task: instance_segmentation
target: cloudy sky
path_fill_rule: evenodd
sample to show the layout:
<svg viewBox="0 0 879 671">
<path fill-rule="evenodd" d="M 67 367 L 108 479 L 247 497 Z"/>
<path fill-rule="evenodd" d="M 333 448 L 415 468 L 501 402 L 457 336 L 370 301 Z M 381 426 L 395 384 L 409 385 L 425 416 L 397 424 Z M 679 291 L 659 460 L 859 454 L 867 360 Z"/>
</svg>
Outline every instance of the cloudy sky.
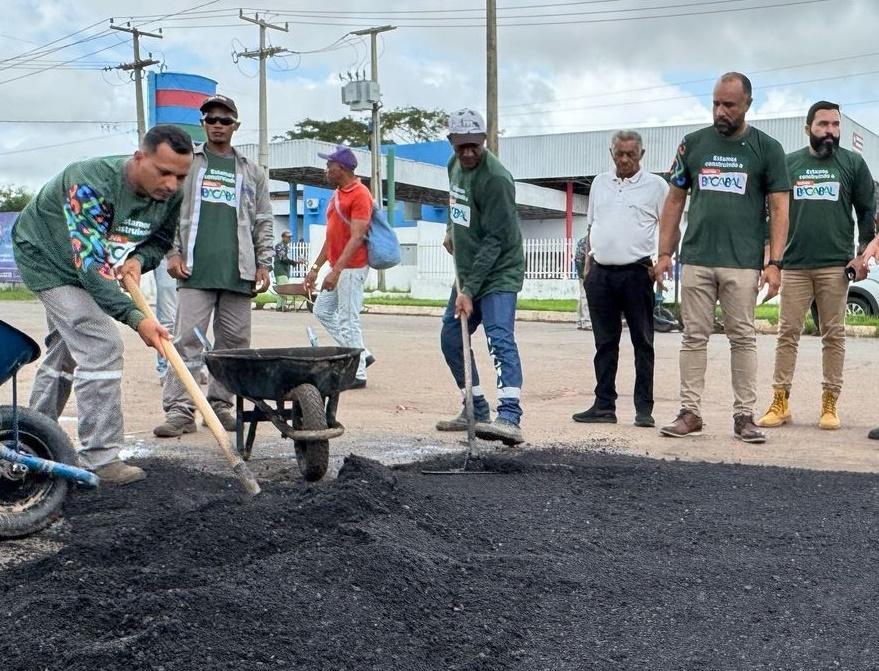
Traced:
<svg viewBox="0 0 879 671">
<path fill-rule="evenodd" d="M 388 23 L 399 27 L 380 39 L 380 78 L 385 105 L 450 109 L 469 106 L 485 109 L 484 0 L 334 0 L 271 0 L 260 8 L 226 0 L 154 0 L 148 4 L 124 0 L 5 0 L 0 48 L 0 184 L 21 184 L 34 189 L 73 160 L 103 154 L 128 153 L 136 146 L 134 85 L 124 73 L 101 69 L 132 60 L 130 35 L 109 29 L 111 19 L 154 33 L 162 27 L 164 39 L 142 38 L 142 58 L 150 51 L 168 70 L 206 75 L 219 81 L 219 91 L 237 99 L 244 124 L 235 140 L 257 142 L 257 63 L 233 60 L 232 53 L 258 46 L 258 27 L 237 18 L 240 7 L 249 15 L 258 12 L 273 23 L 289 22 L 289 33 L 269 31 L 269 43 L 298 53 L 274 59 L 269 67 L 269 134 L 279 134 L 305 117 L 335 119 L 349 113 L 340 100 L 339 74 L 369 69 L 368 43 L 347 32 Z M 846 114 L 879 132 L 879 46 L 874 45 L 879 6 L 874 0 L 590 0 L 499 0 L 500 127 L 507 136 L 687 122 L 709 122 L 712 81 L 721 72 L 738 69 L 750 75 L 756 89 L 752 117 L 802 115 L 812 101 L 823 98 L 840 102 Z"/>
</svg>

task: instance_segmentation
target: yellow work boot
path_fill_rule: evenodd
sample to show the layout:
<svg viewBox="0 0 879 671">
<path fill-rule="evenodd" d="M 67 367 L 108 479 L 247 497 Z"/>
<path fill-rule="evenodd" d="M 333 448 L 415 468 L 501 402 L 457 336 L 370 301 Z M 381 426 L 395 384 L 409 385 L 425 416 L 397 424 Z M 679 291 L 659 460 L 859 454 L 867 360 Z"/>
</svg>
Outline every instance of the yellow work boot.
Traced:
<svg viewBox="0 0 879 671">
<path fill-rule="evenodd" d="M 791 414 L 789 408 L 789 391 L 782 389 L 774 389 L 773 399 L 767 411 L 756 423 L 757 426 L 770 428 L 781 426 L 792 421 Z"/>
<path fill-rule="evenodd" d="M 841 424 L 837 411 L 837 400 L 838 396 L 837 392 L 825 389 L 822 395 L 822 407 L 820 420 L 818 425 L 820 429 L 833 430 L 840 428 Z"/>
</svg>

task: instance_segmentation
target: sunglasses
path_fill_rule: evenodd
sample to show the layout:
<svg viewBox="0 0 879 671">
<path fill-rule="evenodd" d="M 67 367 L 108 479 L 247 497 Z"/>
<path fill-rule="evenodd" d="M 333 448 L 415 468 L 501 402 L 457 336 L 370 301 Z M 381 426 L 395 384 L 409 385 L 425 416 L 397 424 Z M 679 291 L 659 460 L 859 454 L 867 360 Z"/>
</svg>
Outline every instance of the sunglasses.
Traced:
<svg viewBox="0 0 879 671">
<path fill-rule="evenodd" d="M 237 123 L 237 119 L 230 117 L 208 116 L 203 116 L 202 119 L 203 122 L 208 125 L 213 125 L 218 123 L 224 126 L 229 126 Z"/>
</svg>

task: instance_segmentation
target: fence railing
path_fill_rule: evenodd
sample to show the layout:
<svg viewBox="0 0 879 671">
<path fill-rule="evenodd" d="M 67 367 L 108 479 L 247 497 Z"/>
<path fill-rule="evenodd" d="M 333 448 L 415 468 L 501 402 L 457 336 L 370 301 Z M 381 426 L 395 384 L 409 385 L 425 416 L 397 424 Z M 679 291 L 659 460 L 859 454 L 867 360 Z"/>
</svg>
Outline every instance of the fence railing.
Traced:
<svg viewBox="0 0 879 671">
<path fill-rule="evenodd" d="M 563 238 L 557 239 L 526 239 L 523 243 L 526 270 L 525 278 L 531 280 L 559 280 L 576 279 L 576 273 L 573 262 L 574 242 Z M 434 278 L 441 279 L 451 279 L 455 273 L 452 258 L 441 244 L 430 244 L 418 246 L 417 276 L 422 279 Z"/>
<path fill-rule="evenodd" d="M 291 279 L 295 278 L 300 279 L 304 278 L 308 271 L 311 259 L 310 250 L 310 243 L 303 241 L 290 244 L 290 258 L 299 263 L 291 267 L 289 277 Z"/>
</svg>

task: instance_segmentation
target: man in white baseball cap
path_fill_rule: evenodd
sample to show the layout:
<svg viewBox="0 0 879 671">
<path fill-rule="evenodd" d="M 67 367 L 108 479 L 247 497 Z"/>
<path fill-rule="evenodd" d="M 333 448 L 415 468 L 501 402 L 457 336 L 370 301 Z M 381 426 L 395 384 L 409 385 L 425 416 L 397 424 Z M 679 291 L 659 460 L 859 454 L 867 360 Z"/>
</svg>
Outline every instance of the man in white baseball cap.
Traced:
<svg viewBox="0 0 879 671">
<path fill-rule="evenodd" d="M 463 109 L 450 114 L 448 138 L 455 152 L 448 166 L 450 189 L 449 221 L 444 245 L 454 258 L 459 291 L 453 287 L 443 319 L 441 338 L 442 351 L 459 389 L 464 390 L 464 356 L 461 330 L 457 320 L 463 314 L 472 334 L 481 323 L 484 329 L 497 373 L 498 407 L 496 420 L 490 422 L 490 413 L 472 356 L 474 410 L 477 422 L 476 435 L 484 439 L 498 440 L 512 446 L 524 441 L 520 426 L 522 369 L 514 333 L 517 296 L 523 285 L 525 265 L 522 239 L 516 207 L 515 186 L 512 176 L 495 156 L 485 148 L 486 126 L 482 115 L 471 109 Z M 438 422 L 437 429 L 443 431 L 462 431 L 468 429 L 464 412 L 452 419 Z"/>
</svg>

